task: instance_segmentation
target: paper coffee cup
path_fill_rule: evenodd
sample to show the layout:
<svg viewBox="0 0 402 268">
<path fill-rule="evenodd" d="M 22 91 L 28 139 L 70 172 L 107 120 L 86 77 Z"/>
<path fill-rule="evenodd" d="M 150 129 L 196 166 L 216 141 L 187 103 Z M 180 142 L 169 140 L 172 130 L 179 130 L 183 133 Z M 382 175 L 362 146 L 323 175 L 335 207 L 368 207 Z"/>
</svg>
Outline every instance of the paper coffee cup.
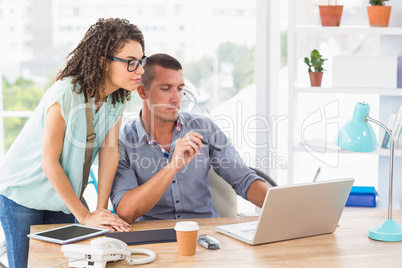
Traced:
<svg viewBox="0 0 402 268">
<path fill-rule="evenodd" d="M 177 222 L 174 228 L 176 231 L 177 242 L 178 248 L 178 254 L 184 256 L 188 256 L 195 255 L 196 249 L 197 240 L 197 236 L 199 228 L 197 222 L 189 221 L 180 221 L 182 222 Z"/>
</svg>

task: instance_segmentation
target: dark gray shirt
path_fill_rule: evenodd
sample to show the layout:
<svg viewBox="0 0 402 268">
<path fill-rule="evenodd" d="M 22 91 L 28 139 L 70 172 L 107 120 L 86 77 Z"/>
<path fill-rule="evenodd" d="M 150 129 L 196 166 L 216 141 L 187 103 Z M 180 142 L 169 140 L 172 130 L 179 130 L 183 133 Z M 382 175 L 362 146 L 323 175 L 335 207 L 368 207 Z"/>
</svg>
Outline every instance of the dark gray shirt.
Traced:
<svg viewBox="0 0 402 268">
<path fill-rule="evenodd" d="M 149 141 L 150 137 L 146 133 L 139 117 L 124 127 L 120 134 L 119 141 L 119 163 L 111 191 L 111 200 L 115 210 L 121 199 L 126 192 L 147 182 L 169 162 L 173 154 L 176 140 L 183 137 L 190 131 L 194 131 L 200 133 L 206 141 L 219 147 L 222 151 L 211 150 L 206 145 L 200 149 L 200 155 L 196 155 L 192 162 L 178 172 L 161 198 L 153 208 L 137 220 L 175 219 L 220 217 L 212 202 L 208 173 L 211 167 L 226 181 L 232 186 L 236 193 L 246 199 L 247 192 L 251 184 L 256 180 L 263 180 L 253 171 L 248 168 L 227 137 L 211 119 L 203 116 L 180 112 L 178 119 L 179 123 L 173 134 L 171 142 L 170 153 L 163 152 L 158 144 Z"/>
</svg>

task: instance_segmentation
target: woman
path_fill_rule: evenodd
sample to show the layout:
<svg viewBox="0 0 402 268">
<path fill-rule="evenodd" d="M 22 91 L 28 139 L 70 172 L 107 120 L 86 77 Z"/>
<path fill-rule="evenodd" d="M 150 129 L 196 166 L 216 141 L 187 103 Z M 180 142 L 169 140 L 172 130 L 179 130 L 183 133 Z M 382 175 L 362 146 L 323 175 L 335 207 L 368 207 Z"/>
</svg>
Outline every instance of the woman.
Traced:
<svg viewBox="0 0 402 268">
<path fill-rule="evenodd" d="M 134 25 L 123 19 L 99 19 L 97 23 L 91 26 L 79 44 L 68 56 L 66 67 L 57 74 L 54 85 L 47 90 L 38 106 L 5 156 L 0 171 L 0 218 L 6 239 L 8 259 L 10 267 L 26 267 L 29 241 L 27 237 L 31 225 L 61 223 L 72 223 L 76 219 L 80 224 L 120 231 L 130 231 L 130 225 L 106 209 L 111 187 L 118 163 L 118 134 L 123 111 L 130 98 L 130 92 L 136 90 L 141 77 L 146 59 L 144 55 L 144 39 L 140 30 Z M 90 213 L 80 200 L 83 177 L 83 167 L 86 143 L 86 128 L 85 103 L 92 105 L 93 123 L 96 136 L 93 146 L 92 162 L 99 151 L 99 184 L 97 210 Z"/>
</svg>

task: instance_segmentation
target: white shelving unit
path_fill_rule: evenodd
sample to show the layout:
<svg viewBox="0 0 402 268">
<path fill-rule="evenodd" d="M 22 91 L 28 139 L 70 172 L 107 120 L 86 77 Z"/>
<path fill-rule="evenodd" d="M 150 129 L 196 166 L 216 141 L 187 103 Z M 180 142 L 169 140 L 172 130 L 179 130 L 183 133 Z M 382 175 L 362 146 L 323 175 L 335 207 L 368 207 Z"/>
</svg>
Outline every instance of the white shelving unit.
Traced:
<svg viewBox="0 0 402 268">
<path fill-rule="evenodd" d="M 350 26 L 328 27 L 323 27 L 320 25 L 295 25 L 294 30 L 296 34 L 324 34 L 328 35 L 341 34 L 366 34 L 389 35 L 402 35 L 402 27 L 372 27 L 359 25 L 355 26 Z"/>
<path fill-rule="evenodd" d="M 289 0 L 288 53 L 289 82 L 288 93 L 289 102 L 288 109 L 288 116 L 289 120 L 288 131 L 288 184 L 294 183 L 295 154 L 307 153 L 305 148 L 299 144 L 301 138 L 297 137 L 299 129 L 296 129 L 299 107 L 298 99 L 303 94 L 312 94 L 316 97 L 325 96 L 326 94 L 361 95 L 364 101 L 364 96 L 371 95 L 378 96 L 380 105 L 379 109 L 380 115 L 380 121 L 388 120 L 389 111 L 380 106 L 391 104 L 397 111 L 397 107 L 398 100 L 402 106 L 402 88 L 393 89 L 379 88 L 334 88 L 330 86 L 322 87 L 311 87 L 308 85 L 299 85 L 297 79 L 298 75 L 308 75 L 306 74 L 298 74 L 298 63 L 301 57 L 306 55 L 298 55 L 298 43 L 301 37 L 306 35 L 337 40 L 338 36 L 355 35 L 377 35 L 381 40 L 380 44 L 382 48 L 378 52 L 379 56 L 384 54 L 391 55 L 390 51 L 384 52 L 383 46 L 387 46 L 386 41 L 383 37 L 398 38 L 402 38 L 402 27 L 378 27 L 372 28 L 368 26 L 355 26 L 323 27 L 320 25 L 296 25 L 297 13 L 297 9 L 296 0 Z M 384 177 L 388 178 L 388 170 L 385 168 L 389 159 L 389 150 L 380 148 L 371 154 L 379 155 L 379 177 Z M 402 196 L 402 185 L 395 185 L 396 178 L 394 176 L 394 185 L 400 196 Z M 395 152 L 395 156 L 400 159 L 402 155 L 402 151 L 399 147 Z M 332 153 L 351 154 L 345 150 L 332 150 Z M 393 52 L 394 54 L 402 56 L 401 50 Z M 380 131 L 379 140 L 381 141 L 384 132 Z M 384 188 L 384 183 L 379 183 L 379 187 Z M 393 10 L 394 17 L 399 10 Z M 397 99 L 397 101 L 387 101 L 390 99 Z M 331 154 L 331 149 L 326 151 Z M 388 195 L 386 190 L 384 195 Z M 353 107 L 351 107 L 351 112 L 353 111 Z M 389 180 L 383 180 L 387 183 Z M 398 165 L 399 161 L 394 164 Z M 398 46 L 402 46 L 401 42 Z M 359 157 L 358 153 L 355 157 Z M 329 67 L 324 65 L 325 68 Z"/>
<path fill-rule="evenodd" d="M 378 147 L 378 148 L 376 151 L 368 153 L 369 154 L 376 154 L 374 155 L 389 157 L 390 153 L 390 150 L 388 149 Z M 331 149 L 327 149 L 327 153 L 333 153 L 352 154 L 357 154 L 356 152 L 352 152 L 347 150 L 340 149 L 339 151 Z M 293 148 L 294 153 L 304 153 L 307 151 L 306 150 L 302 145 L 298 145 Z M 402 149 L 396 149 L 394 152 L 395 156 L 397 157 L 401 157 L 402 155 Z"/>
<path fill-rule="evenodd" d="M 371 88 L 340 88 L 318 87 L 320 88 L 314 87 L 299 87 L 295 86 L 294 89 L 297 94 L 302 93 L 328 94 L 369 94 L 385 96 L 402 96 L 402 88 L 398 89 L 393 89 Z"/>
</svg>

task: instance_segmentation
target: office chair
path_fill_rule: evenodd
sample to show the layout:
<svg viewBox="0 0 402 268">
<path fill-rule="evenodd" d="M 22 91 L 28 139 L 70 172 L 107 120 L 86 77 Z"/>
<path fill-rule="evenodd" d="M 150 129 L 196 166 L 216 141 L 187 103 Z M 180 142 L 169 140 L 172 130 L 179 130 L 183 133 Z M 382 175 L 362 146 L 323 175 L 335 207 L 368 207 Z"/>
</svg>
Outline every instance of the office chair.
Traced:
<svg viewBox="0 0 402 268">
<path fill-rule="evenodd" d="M 213 203 L 216 209 L 221 217 L 233 217 L 237 216 L 238 209 L 237 208 L 237 195 L 233 188 L 211 168 L 209 171 L 209 181 L 212 198 Z"/>
<path fill-rule="evenodd" d="M 261 178 L 265 179 L 266 183 L 273 187 L 277 186 L 276 182 L 265 173 L 260 170 L 257 169 L 252 167 L 248 167 L 252 170 L 256 172 L 258 176 L 263 177 Z"/>
<path fill-rule="evenodd" d="M 98 191 L 98 185 L 97 180 L 94 173 L 92 169 L 90 169 L 90 177 L 88 182 L 88 186 L 89 184 L 93 184 L 96 191 L 97 193 Z"/>
<path fill-rule="evenodd" d="M 223 179 L 211 168 L 209 172 L 209 180 L 211 192 L 213 203 L 221 217 L 234 217 L 238 215 L 237 200 L 237 195 L 233 188 Z M 250 169 L 254 170 L 257 174 L 259 176 L 266 180 L 266 183 L 271 187 L 277 186 L 276 182 L 265 173 L 255 168 L 249 167 Z"/>
</svg>

